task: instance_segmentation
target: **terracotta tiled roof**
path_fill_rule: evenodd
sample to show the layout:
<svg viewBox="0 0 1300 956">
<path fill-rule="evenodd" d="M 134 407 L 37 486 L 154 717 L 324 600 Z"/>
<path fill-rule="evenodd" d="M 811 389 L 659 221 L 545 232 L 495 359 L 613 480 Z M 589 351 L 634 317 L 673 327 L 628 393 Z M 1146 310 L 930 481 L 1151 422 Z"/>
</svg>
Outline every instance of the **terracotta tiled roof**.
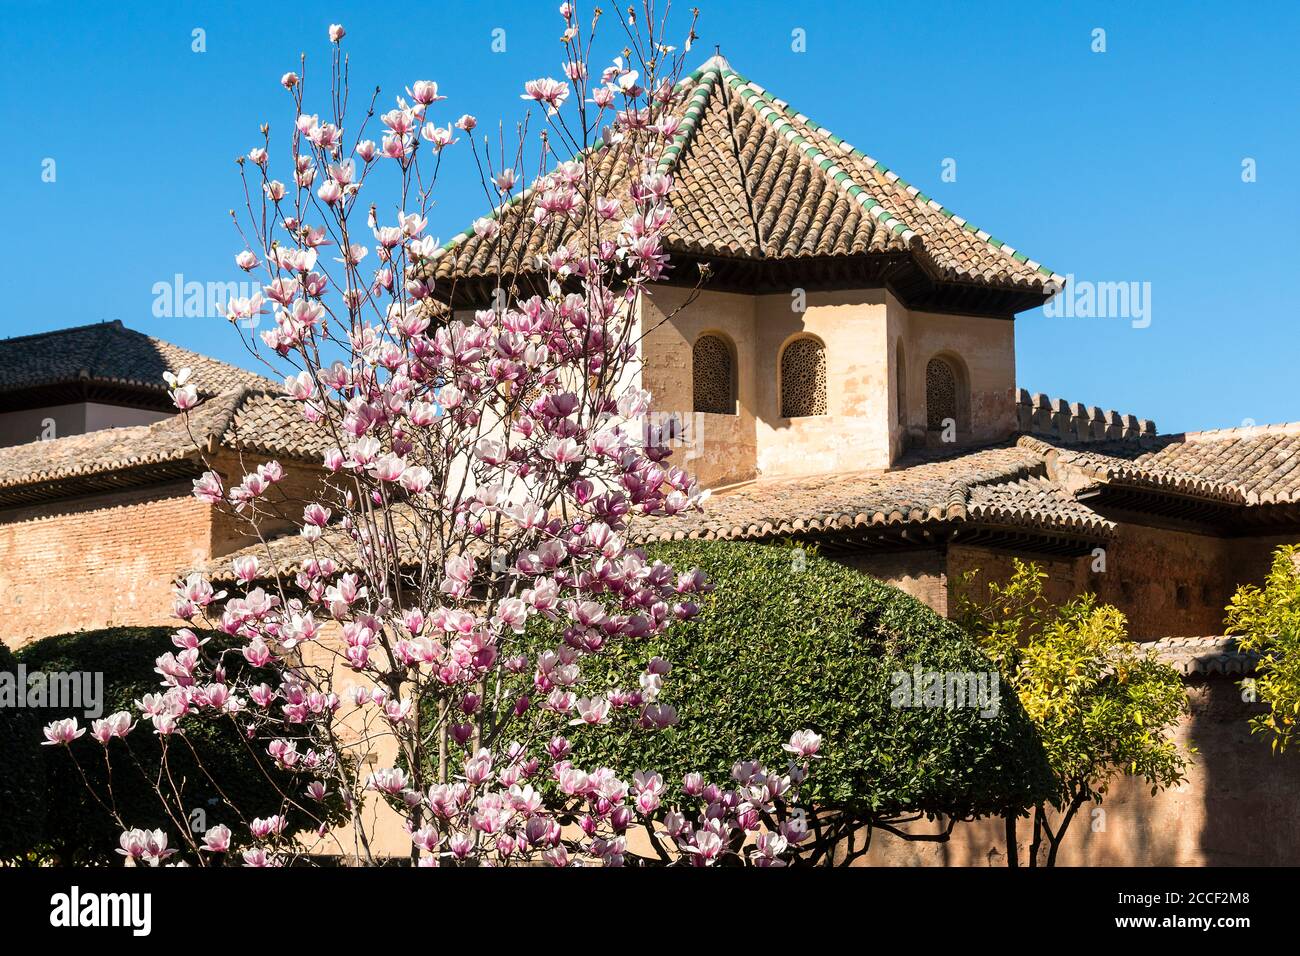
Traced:
<svg viewBox="0 0 1300 956">
<path fill-rule="evenodd" d="M 1137 441 L 1100 442 L 1082 446 L 1054 445 L 1036 438 L 1024 437 L 1019 443 L 1044 455 L 1055 454 L 1056 460 L 1102 483 L 1151 488 L 1228 504 L 1249 505 L 1300 502 L 1300 422 L 1171 435 Z"/>
<path fill-rule="evenodd" d="M 882 165 L 734 71 L 722 58 L 716 56 L 681 83 L 683 127 L 661 156 L 660 169 L 675 175 L 674 214 L 666 244 L 670 254 L 748 260 L 787 260 L 863 256 L 878 253 L 912 253 L 936 278 L 1050 295 L 1064 279 L 952 213 Z M 527 271 L 532 258 L 549 250 L 563 236 L 534 227 L 526 216 L 528 192 L 498 212 L 502 239 L 482 240 L 469 228 L 446 244 L 435 269 L 443 280 Z M 587 155 L 588 163 L 610 180 L 608 193 L 618 196 L 628 188 L 604 150 Z"/>
<path fill-rule="evenodd" d="M 1034 476 L 981 485 L 971 489 L 968 512 L 970 520 L 994 525 L 1109 534 L 1114 528 L 1113 523 L 1101 517 L 1059 485 L 1046 477 Z"/>
<path fill-rule="evenodd" d="M 63 329 L 0 340 L 0 393 L 82 381 L 164 393 L 167 388 L 162 372 L 189 367 L 202 394 L 211 395 L 241 387 L 278 390 L 278 384 L 255 373 L 124 327 L 120 320 Z"/>
<path fill-rule="evenodd" d="M 1076 541 L 1105 540 L 1115 533 L 1115 523 L 1092 509 L 1083 494 L 1101 484 L 1115 482 L 1196 497 L 1238 509 L 1300 497 L 1300 480 L 1287 453 L 1300 438 L 1300 424 L 1067 446 L 1024 435 L 1010 445 L 945 453 L 913 452 L 891 470 L 760 479 L 714 491 L 700 511 L 665 518 L 641 519 L 632 529 L 633 538 L 644 543 L 682 539 L 743 540 L 916 530 L 943 525 L 1001 532 L 1035 532 Z M 294 569 L 310 556 L 309 548 L 295 535 L 272 542 L 278 559 Z M 403 545 L 403 561 L 419 561 L 419 554 Z M 228 574 L 229 557 L 218 564 L 218 572 Z"/>
<path fill-rule="evenodd" d="M 1143 467 L 1158 467 L 1231 487 L 1239 491 L 1247 505 L 1300 500 L 1300 422 L 1274 425 L 1248 427 L 1184 434 L 1158 446 L 1148 454 L 1137 459 Z"/>
<path fill-rule="evenodd" d="M 308 424 L 302 417 L 301 406 L 287 397 L 263 392 L 248 392 L 243 400 L 237 403 L 226 427 L 217 440 L 220 444 L 270 456 L 284 456 L 318 463 L 325 451 L 334 444 L 325 426 Z"/>
<path fill-rule="evenodd" d="M 79 435 L 0 448 L 0 504 L 58 497 L 69 487 L 94 490 L 116 487 L 125 483 L 122 473 L 185 463 L 197 458 L 198 447 L 210 452 L 217 445 L 275 456 L 316 461 L 325 452 L 327 436 L 319 429 L 304 422 L 296 405 L 283 396 L 241 387 L 206 400 L 190 413 L 188 422 L 179 414 L 149 425 L 103 429 Z"/>
<path fill-rule="evenodd" d="M 1042 463 L 1031 453 L 1014 446 L 975 451 L 946 459 L 916 461 L 894 470 L 757 480 L 715 493 L 704 504 L 703 511 L 643 521 L 637 535 L 646 542 L 689 538 L 714 539 L 759 539 L 801 534 L 965 520 L 970 516 L 971 490 L 983 484 L 1023 478 Z"/>
</svg>

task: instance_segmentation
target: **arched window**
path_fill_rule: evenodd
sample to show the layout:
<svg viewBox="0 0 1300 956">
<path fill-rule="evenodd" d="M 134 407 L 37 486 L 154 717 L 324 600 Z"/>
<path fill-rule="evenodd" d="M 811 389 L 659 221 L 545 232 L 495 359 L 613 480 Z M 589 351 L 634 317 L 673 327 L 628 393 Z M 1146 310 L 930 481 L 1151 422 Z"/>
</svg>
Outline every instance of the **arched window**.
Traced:
<svg viewBox="0 0 1300 956">
<path fill-rule="evenodd" d="M 945 426 L 945 420 L 950 419 L 956 424 L 958 417 L 958 376 L 952 365 L 943 358 L 935 357 L 928 362 L 926 369 L 926 403 L 927 427 L 932 430 L 942 430 Z"/>
<path fill-rule="evenodd" d="M 717 335 L 707 334 L 700 337 L 694 345 L 692 361 L 694 411 L 719 414 L 736 414 L 735 380 L 733 354 L 729 343 Z"/>
<path fill-rule="evenodd" d="M 903 344 L 900 337 L 896 345 L 896 418 L 898 426 L 905 426 L 907 422 L 906 389 L 907 381 L 905 367 Z"/>
<path fill-rule="evenodd" d="M 821 342 L 811 337 L 801 337 L 788 343 L 781 354 L 780 367 L 781 402 L 782 416 L 788 418 L 821 415 L 827 414 L 827 378 L 825 349 Z"/>
</svg>

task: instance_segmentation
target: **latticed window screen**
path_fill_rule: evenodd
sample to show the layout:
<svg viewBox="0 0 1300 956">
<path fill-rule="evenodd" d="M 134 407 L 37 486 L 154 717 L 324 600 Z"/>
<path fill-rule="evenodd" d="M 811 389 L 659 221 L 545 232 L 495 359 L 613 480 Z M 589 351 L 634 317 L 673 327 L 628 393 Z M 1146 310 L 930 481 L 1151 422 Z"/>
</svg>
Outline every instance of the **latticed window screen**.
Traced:
<svg viewBox="0 0 1300 956">
<path fill-rule="evenodd" d="M 821 343 L 812 338 L 799 338 L 788 344 L 781 355 L 781 396 L 782 416 L 789 418 L 827 414 L 827 379 L 825 349 Z"/>
<path fill-rule="evenodd" d="M 926 393 L 927 425 L 929 429 L 942 430 L 946 419 L 952 419 L 955 423 L 957 416 L 957 387 L 956 376 L 951 365 L 937 356 L 929 361 L 926 368 Z"/>
<path fill-rule="evenodd" d="M 727 343 L 718 336 L 706 335 L 698 339 L 693 350 L 693 377 L 694 411 L 698 412 L 722 414 L 735 414 L 734 370 L 731 351 Z"/>
</svg>

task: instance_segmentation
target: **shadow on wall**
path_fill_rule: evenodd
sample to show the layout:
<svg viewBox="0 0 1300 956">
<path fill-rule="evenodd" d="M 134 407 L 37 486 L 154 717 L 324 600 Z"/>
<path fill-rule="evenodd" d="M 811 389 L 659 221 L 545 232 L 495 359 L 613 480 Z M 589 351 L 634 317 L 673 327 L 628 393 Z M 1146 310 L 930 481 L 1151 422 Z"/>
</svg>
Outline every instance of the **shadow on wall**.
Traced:
<svg viewBox="0 0 1300 956">
<path fill-rule="evenodd" d="M 1274 754 L 1268 737 L 1250 732 L 1249 718 L 1263 712 L 1262 705 L 1243 700 L 1240 674 L 1189 675 L 1187 685 L 1190 710 L 1177 731 L 1180 745 L 1197 748 L 1185 784 L 1152 797 L 1149 787 L 1129 777 L 1116 780 L 1101 806 L 1084 808 L 1074 822 L 1059 852 L 1059 866 L 1295 866 L 1300 860 L 1300 752 Z M 1006 866 L 1005 828 L 1001 819 L 983 819 L 957 825 L 948 843 L 910 843 L 880 832 L 873 835 L 871 851 L 858 862 L 863 865 Z M 1026 863 L 1032 824 L 1022 817 L 1018 834 L 1021 866 Z M 925 823 L 913 831 L 927 834 L 943 827 Z"/>
<path fill-rule="evenodd" d="M 1274 753 L 1269 736 L 1251 732 L 1249 719 L 1267 710 L 1262 704 L 1244 701 L 1239 678 L 1216 677 L 1194 680 L 1189 688 L 1192 706 L 1191 737 L 1201 752 L 1198 756 L 1205 796 L 1199 836 L 1200 862 L 1209 865 L 1257 865 L 1296 866 L 1300 861 L 1300 752 Z"/>
</svg>

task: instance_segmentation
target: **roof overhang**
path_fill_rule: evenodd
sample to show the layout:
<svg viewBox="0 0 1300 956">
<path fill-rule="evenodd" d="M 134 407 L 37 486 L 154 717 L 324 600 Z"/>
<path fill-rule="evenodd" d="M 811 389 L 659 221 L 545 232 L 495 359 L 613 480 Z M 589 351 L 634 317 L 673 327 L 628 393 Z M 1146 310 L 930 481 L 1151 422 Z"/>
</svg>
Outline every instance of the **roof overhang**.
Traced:
<svg viewBox="0 0 1300 956">
<path fill-rule="evenodd" d="M 791 259 L 752 259 L 675 252 L 670 260 L 671 270 L 659 284 L 749 295 L 787 294 L 794 288 L 822 291 L 836 291 L 853 289 L 886 290 L 909 309 L 937 313 L 1013 319 L 1017 313 L 1042 306 L 1049 297 L 1040 289 L 993 286 L 947 280 L 935 275 L 920 258 L 908 252 L 835 257 L 807 257 Z M 485 308 L 492 300 L 499 284 L 521 297 L 546 293 L 546 278 L 521 269 L 498 277 L 493 274 L 472 275 L 441 281 L 434 295 L 455 309 Z"/>
<path fill-rule="evenodd" d="M 142 466 L 90 474 L 70 476 L 53 480 L 0 488 L 0 509 L 15 509 L 37 505 L 46 505 L 54 501 L 65 503 L 76 499 L 193 479 L 203 473 L 204 467 L 197 457 L 150 463 Z M 0 522 L 6 520 L 0 514 Z"/>
<path fill-rule="evenodd" d="M 0 412 L 11 412 L 46 407 L 87 402 L 174 413 L 175 409 L 164 386 L 153 387 L 140 384 L 98 380 L 89 377 L 51 382 L 0 392 Z"/>
</svg>

